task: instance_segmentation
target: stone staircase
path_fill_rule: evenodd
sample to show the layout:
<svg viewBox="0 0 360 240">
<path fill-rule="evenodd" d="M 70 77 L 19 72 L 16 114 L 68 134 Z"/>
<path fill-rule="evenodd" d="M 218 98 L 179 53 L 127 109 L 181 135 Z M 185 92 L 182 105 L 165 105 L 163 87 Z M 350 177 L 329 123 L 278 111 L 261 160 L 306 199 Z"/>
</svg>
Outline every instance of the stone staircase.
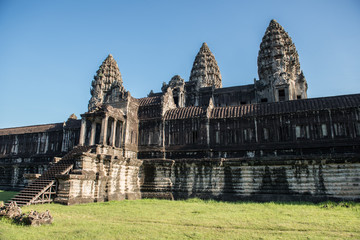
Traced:
<svg viewBox="0 0 360 240">
<path fill-rule="evenodd" d="M 63 157 L 58 162 L 54 164 L 42 175 L 37 179 L 22 190 L 14 197 L 6 203 L 7 205 L 12 202 L 16 202 L 20 206 L 35 204 L 41 204 L 53 202 L 55 196 L 57 191 L 57 187 L 56 180 L 55 176 L 59 174 L 67 174 L 73 169 L 74 163 L 74 155 L 84 152 L 90 151 L 91 147 L 89 146 L 77 146 Z"/>
</svg>

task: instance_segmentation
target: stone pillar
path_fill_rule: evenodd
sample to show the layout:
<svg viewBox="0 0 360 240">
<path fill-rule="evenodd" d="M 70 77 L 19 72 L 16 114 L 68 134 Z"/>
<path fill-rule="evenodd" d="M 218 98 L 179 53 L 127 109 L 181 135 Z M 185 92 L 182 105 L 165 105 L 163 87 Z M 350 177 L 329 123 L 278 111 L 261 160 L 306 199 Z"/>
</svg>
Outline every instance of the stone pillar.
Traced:
<svg viewBox="0 0 360 240">
<path fill-rule="evenodd" d="M 210 118 L 207 118 L 207 121 L 205 127 L 206 125 L 206 133 L 207 145 L 209 149 L 210 147 Z"/>
<path fill-rule="evenodd" d="M 95 145 L 95 141 L 96 129 L 96 124 L 95 119 L 92 123 L 91 128 L 91 133 L 89 145 Z"/>
<path fill-rule="evenodd" d="M 83 146 L 85 142 L 86 128 L 86 119 L 84 118 L 82 118 L 81 123 L 80 135 L 79 144 L 81 146 Z"/>
<path fill-rule="evenodd" d="M 120 134 L 119 147 L 125 147 L 125 122 L 121 122 L 120 125 L 119 136 Z"/>
<path fill-rule="evenodd" d="M 254 118 L 255 132 L 255 137 L 257 143 L 258 141 L 258 135 L 257 122 L 256 118 Z"/>
<path fill-rule="evenodd" d="M 111 146 L 115 147 L 116 133 L 116 127 L 117 121 L 115 118 L 114 120 L 111 127 L 111 131 L 110 144 Z"/>
<path fill-rule="evenodd" d="M 107 132 L 108 122 L 108 117 L 106 114 L 102 120 L 101 132 L 100 137 L 100 144 L 106 145 Z"/>
</svg>

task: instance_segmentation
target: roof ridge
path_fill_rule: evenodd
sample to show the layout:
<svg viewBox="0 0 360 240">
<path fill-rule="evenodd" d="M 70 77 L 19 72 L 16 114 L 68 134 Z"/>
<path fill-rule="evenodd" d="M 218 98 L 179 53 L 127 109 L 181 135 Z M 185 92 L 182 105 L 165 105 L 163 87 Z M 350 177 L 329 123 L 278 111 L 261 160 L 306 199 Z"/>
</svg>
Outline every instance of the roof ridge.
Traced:
<svg viewBox="0 0 360 240">
<path fill-rule="evenodd" d="M 58 122 L 56 123 L 42 124 L 32 125 L 26 126 L 14 127 L 4 128 L 0 128 L 0 132 L 2 130 L 19 129 L 24 128 L 36 127 L 43 126 L 54 125 L 58 124 L 62 124 L 65 122 Z"/>
</svg>

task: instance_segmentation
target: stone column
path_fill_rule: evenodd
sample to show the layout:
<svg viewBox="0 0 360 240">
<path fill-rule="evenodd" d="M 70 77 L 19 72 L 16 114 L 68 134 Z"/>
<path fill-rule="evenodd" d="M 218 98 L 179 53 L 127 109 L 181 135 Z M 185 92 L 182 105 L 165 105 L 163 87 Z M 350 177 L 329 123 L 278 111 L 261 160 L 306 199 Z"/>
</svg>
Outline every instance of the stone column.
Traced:
<svg viewBox="0 0 360 240">
<path fill-rule="evenodd" d="M 89 145 L 95 145 L 95 141 L 96 129 L 96 124 L 95 119 L 92 123 L 91 128 L 91 133 Z"/>
<path fill-rule="evenodd" d="M 100 144 L 106 145 L 107 132 L 108 122 L 108 115 L 105 115 L 103 119 L 102 120 L 101 132 L 100 137 Z"/>
<path fill-rule="evenodd" d="M 207 118 L 206 125 L 205 124 L 206 128 L 206 133 L 207 145 L 209 149 L 210 147 L 210 118 Z"/>
<path fill-rule="evenodd" d="M 82 118 L 81 123 L 80 135 L 79 144 L 81 146 L 83 146 L 85 142 L 86 126 L 86 119 L 84 118 Z"/>
<path fill-rule="evenodd" d="M 258 141 L 258 135 L 257 122 L 256 118 L 254 118 L 255 132 L 255 139 L 257 143 Z"/>
<path fill-rule="evenodd" d="M 116 147 L 115 145 L 116 135 L 116 127 L 117 121 L 115 118 L 114 120 L 111 127 L 111 131 L 110 144 L 111 146 Z"/>
<path fill-rule="evenodd" d="M 119 134 L 120 138 L 119 143 L 119 147 L 124 147 L 125 145 L 125 122 L 120 122 Z"/>
</svg>

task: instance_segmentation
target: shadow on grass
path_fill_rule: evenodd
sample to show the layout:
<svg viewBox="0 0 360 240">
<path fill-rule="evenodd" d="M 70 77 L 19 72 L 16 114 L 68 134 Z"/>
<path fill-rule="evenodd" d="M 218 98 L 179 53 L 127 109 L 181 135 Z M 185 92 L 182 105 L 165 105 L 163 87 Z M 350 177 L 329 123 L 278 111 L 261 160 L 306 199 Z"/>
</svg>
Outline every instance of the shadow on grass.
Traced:
<svg viewBox="0 0 360 240">
<path fill-rule="evenodd" d="M 189 203 L 215 203 L 240 204 L 271 204 L 280 206 L 281 205 L 296 205 L 301 206 L 299 205 L 305 206 L 303 205 L 310 206 L 317 206 L 323 208 L 330 208 L 341 207 L 348 208 L 359 207 L 360 209 L 360 203 L 358 202 L 344 201 L 337 202 L 333 201 L 328 201 L 316 203 L 311 202 L 299 201 L 288 202 L 276 201 L 265 202 L 255 201 L 230 201 L 212 200 L 214 199 L 206 200 L 198 198 L 188 198 L 190 199 L 182 200 L 174 200 L 177 201 L 181 201 Z M 11 191 L 0 190 L 0 202 L 6 202 L 15 196 L 19 192 Z M 109 204 L 111 203 L 109 202 L 105 202 L 104 205 Z M 153 200 L 158 201 L 160 200 L 158 199 L 153 199 Z M 148 200 L 152 200 L 151 198 L 146 199 Z M 163 201 L 167 201 L 169 200 L 165 200 Z"/>
<path fill-rule="evenodd" d="M 261 202 L 257 201 L 232 201 L 210 200 L 205 200 L 198 198 L 191 198 L 186 200 L 182 200 L 182 201 L 190 203 L 197 203 L 195 202 L 204 203 L 223 203 L 239 205 L 240 204 L 246 205 L 247 204 L 268 204 L 281 206 L 282 205 L 304 206 L 315 206 L 323 208 L 332 208 L 339 207 L 350 208 L 359 207 L 360 209 L 360 203 L 358 202 L 346 201 L 327 201 L 315 203 L 311 202 L 299 201 L 291 201 L 287 202 L 279 201 Z"/>
<path fill-rule="evenodd" d="M 9 218 L 5 216 L 0 216 L 0 222 L 4 223 L 11 224 L 24 227 L 31 227 L 31 225 L 30 224 L 26 222 L 22 222 L 21 219 L 17 218 L 18 219 Z"/>
</svg>

